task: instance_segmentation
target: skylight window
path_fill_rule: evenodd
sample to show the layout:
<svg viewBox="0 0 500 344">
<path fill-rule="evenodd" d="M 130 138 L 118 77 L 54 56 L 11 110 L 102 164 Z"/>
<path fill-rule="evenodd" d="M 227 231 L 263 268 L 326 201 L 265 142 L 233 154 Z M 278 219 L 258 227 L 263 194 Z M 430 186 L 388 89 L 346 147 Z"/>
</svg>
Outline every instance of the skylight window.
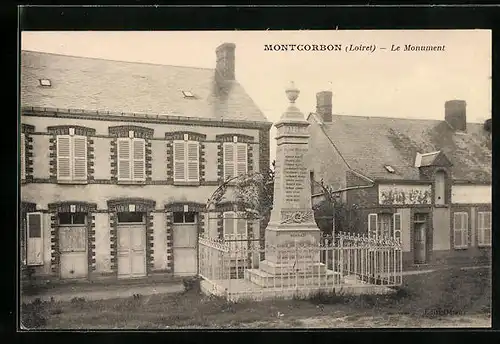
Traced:
<svg viewBox="0 0 500 344">
<path fill-rule="evenodd" d="M 395 171 L 393 167 L 389 165 L 386 165 L 384 166 L 386 170 L 390 173 L 395 173 Z"/>
<path fill-rule="evenodd" d="M 39 79 L 39 81 L 41 86 L 50 87 L 51 85 L 51 81 L 48 79 Z"/>
<path fill-rule="evenodd" d="M 182 91 L 183 94 L 185 98 L 194 98 L 194 96 L 192 92 L 188 91 Z"/>
</svg>

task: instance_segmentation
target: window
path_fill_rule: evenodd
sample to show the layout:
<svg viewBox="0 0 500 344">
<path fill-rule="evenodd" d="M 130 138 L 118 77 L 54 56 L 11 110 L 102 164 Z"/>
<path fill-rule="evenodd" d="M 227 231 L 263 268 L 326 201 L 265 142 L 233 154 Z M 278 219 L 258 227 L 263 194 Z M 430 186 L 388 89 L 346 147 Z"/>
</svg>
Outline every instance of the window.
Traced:
<svg viewBox="0 0 500 344">
<path fill-rule="evenodd" d="M 58 181 L 87 181 L 87 136 L 63 135 L 59 135 L 57 138 L 57 177 Z"/>
<path fill-rule="evenodd" d="M 117 218 L 119 223 L 143 223 L 144 221 L 144 214 L 141 212 L 118 212 L 117 214 Z"/>
<path fill-rule="evenodd" d="M 192 181 L 196 182 L 199 181 L 199 143 L 195 141 L 186 141 L 174 141 L 173 145 L 174 165 L 174 181 L 180 181 L 187 182 Z"/>
<path fill-rule="evenodd" d="M 194 96 L 192 92 L 188 91 L 182 91 L 184 97 L 187 98 L 194 98 Z"/>
<path fill-rule="evenodd" d="M 455 212 L 454 215 L 454 220 L 453 224 L 454 232 L 454 248 L 460 249 L 463 248 L 467 248 L 468 244 L 468 213 L 464 212 Z"/>
<path fill-rule="evenodd" d="M 445 173 L 442 171 L 437 171 L 435 177 L 435 204 L 438 205 L 444 205 L 445 203 Z"/>
<path fill-rule="evenodd" d="M 51 85 L 51 81 L 48 79 L 39 79 L 40 86 L 50 87 Z"/>
<path fill-rule="evenodd" d="M 42 213 L 28 213 L 27 216 L 27 265 L 43 265 L 43 232 Z"/>
<path fill-rule="evenodd" d="M 24 133 L 21 134 L 20 147 L 20 170 L 21 180 L 25 180 L 26 178 L 26 168 L 25 161 L 26 163 L 25 150 L 26 146 L 25 135 Z"/>
<path fill-rule="evenodd" d="M 491 246 L 491 212 L 478 212 L 478 246 Z"/>
<path fill-rule="evenodd" d="M 232 178 L 236 176 L 243 175 L 247 174 L 247 144 L 243 143 L 224 143 L 223 149 L 224 165 L 224 180 Z"/>
<path fill-rule="evenodd" d="M 118 138 L 117 145 L 118 143 L 118 181 L 145 181 L 145 140 L 141 138 Z"/>
<path fill-rule="evenodd" d="M 80 212 L 72 213 L 66 212 L 62 212 L 58 214 L 59 218 L 59 224 L 62 225 L 84 225 L 86 222 L 86 213 Z"/>
<path fill-rule="evenodd" d="M 174 212 L 173 215 L 173 222 L 177 224 L 182 223 L 195 223 L 196 215 L 196 213 L 194 212 Z"/>
<path fill-rule="evenodd" d="M 234 254 L 238 254 L 244 246 L 246 242 L 242 240 L 247 240 L 247 221 L 244 217 L 242 213 L 236 212 L 225 212 L 223 215 L 223 224 L 224 240 L 236 240 L 228 242 L 230 249 Z"/>
<path fill-rule="evenodd" d="M 392 238 L 397 240 L 401 240 L 401 216 L 399 213 L 389 214 L 390 213 L 377 214 L 373 213 L 368 215 L 368 233 L 370 237 L 379 238 Z"/>
</svg>

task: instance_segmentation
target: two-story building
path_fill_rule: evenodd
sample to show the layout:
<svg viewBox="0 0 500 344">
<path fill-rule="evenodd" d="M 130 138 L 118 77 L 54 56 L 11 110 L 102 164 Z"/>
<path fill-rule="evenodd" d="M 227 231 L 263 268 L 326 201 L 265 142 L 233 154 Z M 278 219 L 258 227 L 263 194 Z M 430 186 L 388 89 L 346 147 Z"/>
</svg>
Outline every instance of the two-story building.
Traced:
<svg viewBox="0 0 500 344">
<path fill-rule="evenodd" d="M 316 181 L 321 180 L 336 190 L 343 190 L 341 199 L 346 211 L 346 219 L 335 219 L 344 225 L 339 229 L 401 239 L 404 264 L 407 267 L 428 264 L 468 264 L 490 259 L 492 227 L 491 205 L 492 157 L 490 119 L 484 124 L 466 122 L 466 101 L 458 100 L 445 101 L 444 120 L 433 120 L 335 115 L 332 112 L 332 92 L 326 91 L 317 93 L 317 109 L 307 117 L 311 124 L 310 159 L 311 173 Z"/>
<path fill-rule="evenodd" d="M 269 168 L 269 132 L 271 125 L 235 78 L 235 44 L 225 43 L 216 49 L 216 69 L 210 69 L 118 61 L 60 55 L 30 51 L 21 51 L 21 80 L 20 171 L 21 184 L 20 225 L 21 260 L 34 268 L 36 277 L 44 279 L 68 279 L 131 278 L 158 275 L 195 275 L 197 271 L 197 238 L 200 233 L 220 238 L 236 233 L 259 237 L 260 226 L 258 222 L 241 219 L 234 215 L 236 209 L 230 198 L 206 212 L 206 201 L 223 181 L 235 175 L 260 171 L 265 173 Z"/>
</svg>

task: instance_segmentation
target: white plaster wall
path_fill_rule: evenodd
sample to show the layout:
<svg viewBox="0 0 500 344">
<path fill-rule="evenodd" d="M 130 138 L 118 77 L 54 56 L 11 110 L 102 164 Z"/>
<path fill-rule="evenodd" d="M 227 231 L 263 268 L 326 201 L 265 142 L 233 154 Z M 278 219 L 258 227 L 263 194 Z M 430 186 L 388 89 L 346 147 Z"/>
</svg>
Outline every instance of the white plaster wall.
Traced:
<svg viewBox="0 0 500 344">
<path fill-rule="evenodd" d="M 30 135 L 33 139 L 33 177 L 36 179 L 44 179 L 49 178 L 50 174 L 50 170 L 49 141 L 49 136 L 41 135 Z"/>
<path fill-rule="evenodd" d="M 378 190 L 379 204 L 392 204 L 398 205 L 423 204 L 431 204 L 431 185 L 413 185 L 381 184 Z M 395 199 L 393 199 L 388 203 L 387 196 L 389 193 L 401 195 L 404 195 L 404 201 Z M 425 200 L 421 201 L 417 200 L 416 197 L 423 197 L 423 195 L 426 195 Z M 412 200 L 412 195 L 415 197 Z"/>
<path fill-rule="evenodd" d="M 94 213 L 95 219 L 95 246 L 96 272 L 111 272 L 110 237 L 110 230 L 109 215 L 106 213 Z"/>
<path fill-rule="evenodd" d="M 214 142 L 205 142 L 205 161 L 206 159 L 205 168 L 205 180 L 210 181 L 214 181 L 218 180 L 217 171 L 218 173 L 218 143 Z"/>
<path fill-rule="evenodd" d="M 154 244 L 153 249 L 154 250 L 153 257 L 154 269 L 167 269 L 167 257 L 166 244 L 167 240 L 166 231 L 166 222 L 165 213 L 153 213 L 153 240 Z"/>
<path fill-rule="evenodd" d="M 110 179 L 111 175 L 111 150 L 110 139 L 105 138 L 93 137 L 94 145 L 94 179 Z"/>
<path fill-rule="evenodd" d="M 476 203 L 487 204 L 492 202 L 491 185 L 453 185 L 452 187 L 451 202 L 457 204 L 474 204 Z"/>
<path fill-rule="evenodd" d="M 152 166 L 152 180 L 165 180 L 167 177 L 167 163 L 166 154 L 167 150 L 165 141 L 151 140 L 152 160 L 153 161 Z"/>
</svg>

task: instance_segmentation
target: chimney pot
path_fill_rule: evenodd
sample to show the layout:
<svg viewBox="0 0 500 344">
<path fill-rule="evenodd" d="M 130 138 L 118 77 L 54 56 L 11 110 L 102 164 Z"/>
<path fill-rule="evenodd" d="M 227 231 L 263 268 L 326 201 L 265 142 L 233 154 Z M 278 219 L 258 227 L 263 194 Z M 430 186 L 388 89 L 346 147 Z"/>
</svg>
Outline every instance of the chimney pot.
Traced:
<svg viewBox="0 0 500 344">
<path fill-rule="evenodd" d="M 316 94 L 317 105 L 316 109 L 317 115 L 318 113 L 323 121 L 324 122 L 331 122 L 332 120 L 332 92 L 330 91 L 321 91 Z"/>
<path fill-rule="evenodd" d="M 450 100 L 445 102 L 445 121 L 455 130 L 462 131 L 466 131 L 466 102 L 463 100 Z"/>
<path fill-rule="evenodd" d="M 219 76 L 224 80 L 235 80 L 235 47 L 236 47 L 234 43 L 224 43 L 216 48 L 216 70 Z"/>
</svg>

